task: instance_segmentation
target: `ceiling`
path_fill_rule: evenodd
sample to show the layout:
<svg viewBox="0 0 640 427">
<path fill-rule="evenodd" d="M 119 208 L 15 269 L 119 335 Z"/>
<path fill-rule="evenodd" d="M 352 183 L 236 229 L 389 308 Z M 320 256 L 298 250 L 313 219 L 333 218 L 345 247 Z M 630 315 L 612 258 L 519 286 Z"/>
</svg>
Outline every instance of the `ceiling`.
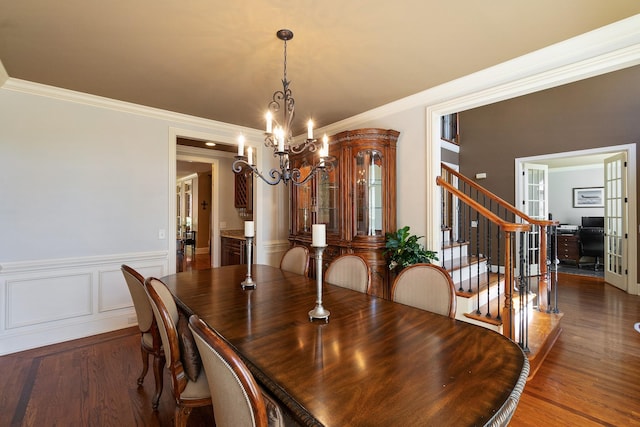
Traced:
<svg viewBox="0 0 640 427">
<path fill-rule="evenodd" d="M 188 1 L 113 0 L 108 2 L 23 0 L 0 0 L 0 60 L 11 77 L 258 129 L 264 126 L 263 115 L 274 91 L 282 88 L 283 44 L 275 35 L 277 29 L 290 28 L 295 36 L 288 44 L 287 73 L 296 103 L 296 134 L 301 134 L 309 117 L 320 127 L 326 125 L 639 13 L 640 3 L 636 0 L 553 0 L 519 1 L 508 0 L 478 1 L 404 0 L 371 2 L 363 0 L 233 1 L 199 0 Z"/>
</svg>

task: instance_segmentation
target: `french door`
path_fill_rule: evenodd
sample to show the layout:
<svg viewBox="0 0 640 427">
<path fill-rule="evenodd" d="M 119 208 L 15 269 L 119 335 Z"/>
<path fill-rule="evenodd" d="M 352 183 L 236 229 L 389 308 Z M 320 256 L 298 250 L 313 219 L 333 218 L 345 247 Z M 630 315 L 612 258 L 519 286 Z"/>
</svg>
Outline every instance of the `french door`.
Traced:
<svg viewBox="0 0 640 427">
<path fill-rule="evenodd" d="M 605 180 L 604 186 L 605 208 L 605 281 L 625 291 L 628 289 L 627 279 L 628 259 L 628 240 L 627 236 L 628 230 L 628 212 L 626 172 L 627 162 L 627 152 L 621 152 L 604 160 Z"/>
<path fill-rule="evenodd" d="M 540 164 L 524 163 L 523 174 L 523 204 L 522 209 L 525 214 L 534 219 L 543 220 L 547 219 L 548 215 L 548 166 Z M 540 242 L 539 229 L 532 229 L 527 246 L 529 263 L 531 270 L 531 274 L 538 274 L 539 270 Z M 545 260 L 540 261 L 545 263 Z"/>
</svg>

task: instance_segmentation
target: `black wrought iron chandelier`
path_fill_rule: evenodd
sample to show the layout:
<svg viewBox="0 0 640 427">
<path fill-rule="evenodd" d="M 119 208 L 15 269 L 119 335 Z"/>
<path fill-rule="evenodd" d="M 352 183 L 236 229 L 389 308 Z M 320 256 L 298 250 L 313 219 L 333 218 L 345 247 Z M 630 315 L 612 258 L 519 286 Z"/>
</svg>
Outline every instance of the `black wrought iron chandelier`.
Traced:
<svg viewBox="0 0 640 427">
<path fill-rule="evenodd" d="M 286 29 L 281 29 L 276 34 L 279 39 L 284 41 L 284 73 L 282 81 L 283 89 L 275 91 L 269 104 L 266 116 L 265 146 L 274 150 L 274 157 L 279 157 L 279 169 L 275 168 L 270 170 L 267 177 L 260 172 L 254 163 L 254 157 L 251 148 L 244 149 L 244 139 L 241 135 L 238 142 L 238 153 L 232 166 L 234 173 L 253 173 L 259 177 L 268 184 L 275 185 L 282 181 L 287 185 L 290 181 L 295 185 L 301 185 L 309 181 L 314 175 L 320 171 L 332 168 L 335 158 L 328 155 L 328 139 L 325 134 L 321 146 L 313 136 L 313 123 L 310 119 L 307 124 L 307 137 L 302 143 L 294 144 L 291 126 L 294 118 L 295 108 L 295 101 L 289 86 L 291 82 L 287 80 L 287 41 L 293 39 L 293 31 Z M 306 150 L 319 153 L 319 159 L 317 163 L 311 166 L 309 173 L 303 177 L 301 171 L 297 168 L 291 168 L 289 156 L 293 154 L 300 154 Z M 276 118 L 280 115 L 281 122 Z"/>
</svg>

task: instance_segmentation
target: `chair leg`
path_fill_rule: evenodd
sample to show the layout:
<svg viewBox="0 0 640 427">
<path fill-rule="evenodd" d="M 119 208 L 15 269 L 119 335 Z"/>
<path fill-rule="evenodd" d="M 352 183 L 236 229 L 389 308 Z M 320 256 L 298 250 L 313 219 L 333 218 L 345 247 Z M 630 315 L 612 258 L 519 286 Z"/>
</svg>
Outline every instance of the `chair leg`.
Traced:
<svg viewBox="0 0 640 427">
<path fill-rule="evenodd" d="M 186 427 L 189 416 L 193 408 L 177 405 L 174 414 L 175 414 L 174 419 L 174 427 Z"/>
<path fill-rule="evenodd" d="M 159 405 L 159 400 L 162 392 L 163 386 L 163 366 L 165 361 L 163 356 L 158 355 L 154 355 L 153 368 L 156 387 L 155 394 L 152 401 L 152 406 L 154 410 L 157 410 Z"/>
<path fill-rule="evenodd" d="M 137 381 L 138 386 L 141 386 L 148 371 L 149 363 L 149 352 L 148 352 L 141 343 L 141 354 L 142 358 L 143 368 L 142 372 Z"/>
</svg>

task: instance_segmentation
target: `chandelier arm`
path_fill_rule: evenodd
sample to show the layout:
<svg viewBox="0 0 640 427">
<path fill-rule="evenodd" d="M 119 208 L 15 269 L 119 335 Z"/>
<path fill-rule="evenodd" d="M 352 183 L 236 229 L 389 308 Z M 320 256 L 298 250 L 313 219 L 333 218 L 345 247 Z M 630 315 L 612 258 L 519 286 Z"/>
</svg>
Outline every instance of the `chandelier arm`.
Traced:
<svg viewBox="0 0 640 427">
<path fill-rule="evenodd" d="M 334 170 L 336 158 L 332 156 L 329 156 L 323 159 L 325 160 L 313 166 L 308 175 L 304 179 L 300 180 L 301 174 L 300 169 L 295 168 L 291 171 L 291 175 L 290 180 L 293 184 L 297 186 L 302 185 L 306 183 L 318 173 L 322 171 L 330 172 Z"/>
<path fill-rule="evenodd" d="M 285 175 L 281 172 L 275 169 L 271 169 L 268 175 L 272 178 L 270 179 L 264 176 L 255 166 L 251 165 L 243 158 L 239 157 L 232 163 L 232 168 L 235 173 L 240 173 L 245 168 L 250 170 L 254 174 L 259 177 L 265 182 L 270 185 L 275 185 L 284 179 L 285 179 Z"/>
<path fill-rule="evenodd" d="M 268 174 L 272 178 L 270 179 L 267 178 L 254 167 L 251 167 L 253 173 L 262 179 L 266 183 L 270 185 L 275 185 L 284 180 L 286 185 L 286 181 L 285 176 L 282 172 L 275 169 L 271 169 Z"/>
<path fill-rule="evenodd" d="M 291 153 L 295 154 L 299 154 L 307 150 L 312 153 L 317 151 L 319 147 L 318 147 L 316 139 L 308 139 L 304 141 L 306 142 L 296 145 L 293 145 L 289 147 Z"/>
</svg>

